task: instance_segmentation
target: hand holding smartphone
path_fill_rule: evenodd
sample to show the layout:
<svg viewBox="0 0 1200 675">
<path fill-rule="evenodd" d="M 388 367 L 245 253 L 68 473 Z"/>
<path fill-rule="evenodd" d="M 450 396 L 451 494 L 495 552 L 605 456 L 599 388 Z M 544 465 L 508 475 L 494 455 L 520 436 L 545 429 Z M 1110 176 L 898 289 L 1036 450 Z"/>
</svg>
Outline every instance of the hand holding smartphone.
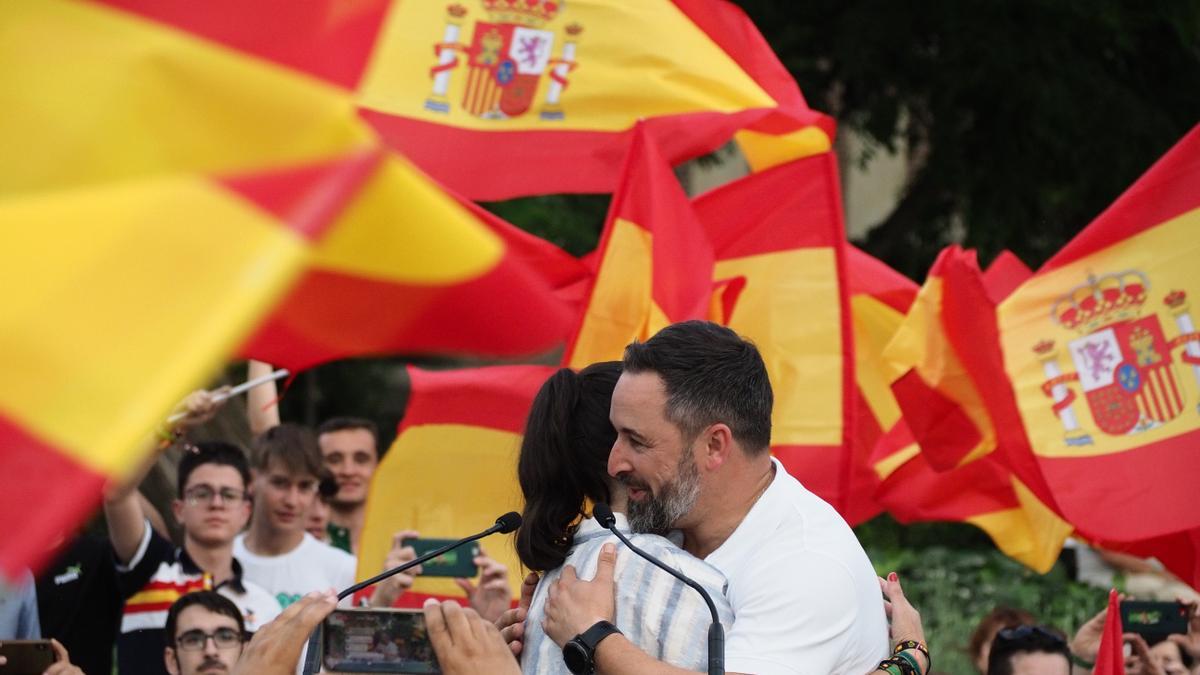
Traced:
<svg viewBox="0 0 1200 675">
<path fill-rule="evenodd" d="M 0 666 L 0 675 L 42 675 L 56 660 L 56 655 L 49 640 L 10 640 L 0 642 L 0 656 L 6 657 L 6 663 Z"/>
<path fill-rule="evenodd" d="M 470 543 L 455 549 L 422 564 L 421 576 L 432 577 L 473 578 L 478 575 L 478 567 L 473 560 L 479 555 L 480 549 L 478 543 Z M 413 548 L 417 558 L 445 546 L 455 543 L 455 539 L 412 538 L 403 540 L 402 544 Z"/>
<path fill-rule="evenodd" d="M 354 609 L 334 611 L 326 620 L 323 627 L 322 662 L 329 673 L 441 673 L 426 628 L 423 613 L 419 610 L 391 609 Z"/>
</svg>

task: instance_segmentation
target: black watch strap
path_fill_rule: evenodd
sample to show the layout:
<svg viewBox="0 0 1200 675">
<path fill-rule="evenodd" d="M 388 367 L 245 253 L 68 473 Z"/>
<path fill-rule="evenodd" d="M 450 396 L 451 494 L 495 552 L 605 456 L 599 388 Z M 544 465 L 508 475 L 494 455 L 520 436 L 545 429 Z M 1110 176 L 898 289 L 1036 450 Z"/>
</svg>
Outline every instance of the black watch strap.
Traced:
<svg viewBox="0 0 1200 675">
<path fill-rule="evenodd" d="M 566 643 L 563 648 L 563 657 L 569 671 L 574 674 L 585 675 L 595 673 L 594 653 L 599 643 L 610 635 L 619 634 L 620 630 L 610 622 L 601 620 Z"/>
<path fill-rule="evenodd" d="M 601 620 L 596 623 L 576 638 L 593 654 L 600 641 L 613 634 L 617 634 L 621 632 L 616 626 L 606 620 Z"/>
</svg>

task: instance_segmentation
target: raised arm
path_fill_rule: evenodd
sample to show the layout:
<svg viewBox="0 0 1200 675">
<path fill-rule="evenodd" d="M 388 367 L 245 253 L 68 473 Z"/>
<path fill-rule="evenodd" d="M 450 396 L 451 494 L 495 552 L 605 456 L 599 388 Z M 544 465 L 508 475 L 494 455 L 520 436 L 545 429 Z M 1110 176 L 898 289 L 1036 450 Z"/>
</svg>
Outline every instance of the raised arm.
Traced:
<svg viewBox="0 0 1200 675">
<path fill-rule="evenodd" d="M 251 389 L 247 393 L 247 415 L 252 436 L 256 437 L 262 433 L 280 424 L 280 417 L 277 402 L 278 396 L 275 381 L 271 380 Z M 260 361 L 250 360 L 248 364 L 247 380 L 252 380 L 259 377 L 271 374 L 274 366 Z"/>
<path fill-rule="evenodd" d="M 211 392 L 202 390 L 191 393 L 179 406 L 186 416 L 172 427 L 161 429 L 160 433 L 146 441 L 145 461 L 124 483 L 110 486 L 105 496 L 104 507 L 109 534 L 117 559 L 123 564 L 128 564 L 133 558 L 145 533 L 146 513 L 142 506 L 137 488 L 156 462 L 179 434 L 210 419 L 222 404 L 213 398 L 227 388 L 222 388 Z"/>
</svg>

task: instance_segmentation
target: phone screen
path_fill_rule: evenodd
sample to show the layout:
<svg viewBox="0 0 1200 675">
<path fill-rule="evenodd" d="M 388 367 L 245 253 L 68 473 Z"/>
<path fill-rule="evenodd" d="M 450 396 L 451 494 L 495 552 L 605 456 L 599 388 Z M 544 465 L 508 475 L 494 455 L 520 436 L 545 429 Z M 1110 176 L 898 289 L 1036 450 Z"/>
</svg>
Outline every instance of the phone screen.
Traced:
<svg viewBox="0 0 1200 675">
<path fill-rule="evenodd" d="M 335 610 L 325 621 L 323 632 L 323 662 L 326 670 L 335 673 L 441 673 L 427 634 L 423 614 L 418 610 L 386 609 Z"/>
<path fill-rule="evenodd" d="M 470 543 L 451 550 L 422 564 L 422 576 L 433 577 L 473 578 L 478 575 L 478 568 L 473 561 L 479 554 L 479 546 L 475 543 Z M 453 543 L 458 540 L 446 539 L 419 538 L 421 539 L 406 539 L 402 543 L 413 548 L 418 557 Z"/>
<path fill-rule="evenodd" d="M 0 642 L 0 656 L 6 657 L 8 663 L 0 667 L 0 675 L 40 675 L 53 664 L 56 658 L 53 649 L 48 640 L 9 640 Z"/>
<path fill-rule="evenodd" d="M 1121 602 L 1120 609 L 1123 629 L 1127 632 L 1137 633 L 1146 637 L 1159 637 L 1171 634 L 1187 634 L 1188 618 L 1186 607 L 1177 602 L 1126 601 Z"/>
</svg>

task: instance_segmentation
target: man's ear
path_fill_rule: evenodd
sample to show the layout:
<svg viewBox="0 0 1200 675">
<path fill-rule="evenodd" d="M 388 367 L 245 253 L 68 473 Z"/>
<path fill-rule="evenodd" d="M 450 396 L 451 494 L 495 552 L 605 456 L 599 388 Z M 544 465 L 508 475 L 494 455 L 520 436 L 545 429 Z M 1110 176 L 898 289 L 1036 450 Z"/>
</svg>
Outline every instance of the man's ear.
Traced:
<svg viewBox="0 0 1200 675">
<path fill-rule="evenodd" d="M 729 458 L 730 454 L 735 448 L 732 437 L 731 429 L 725 423 L 716 423 L 707 428 L 702 434 L 705 443 L 704 452 L 704 464 L 707 469 L 714 470 L 723 465 Z"/>
<path fill-rule="evenodd" d="M 164 648 L 164 661 L 166 669 L 170 675 L 180 675 L 181 670 L 173 648 L 168 646 Z"/>
<path fill-rule="evenodd" d="M 172 502 L 172 511 L 174 518 L 178 524 L 182 526 L 183 524 L 182 514 L 184 506 L 184 501 L 181 499 L 174 499 Z"/>
</svg>

